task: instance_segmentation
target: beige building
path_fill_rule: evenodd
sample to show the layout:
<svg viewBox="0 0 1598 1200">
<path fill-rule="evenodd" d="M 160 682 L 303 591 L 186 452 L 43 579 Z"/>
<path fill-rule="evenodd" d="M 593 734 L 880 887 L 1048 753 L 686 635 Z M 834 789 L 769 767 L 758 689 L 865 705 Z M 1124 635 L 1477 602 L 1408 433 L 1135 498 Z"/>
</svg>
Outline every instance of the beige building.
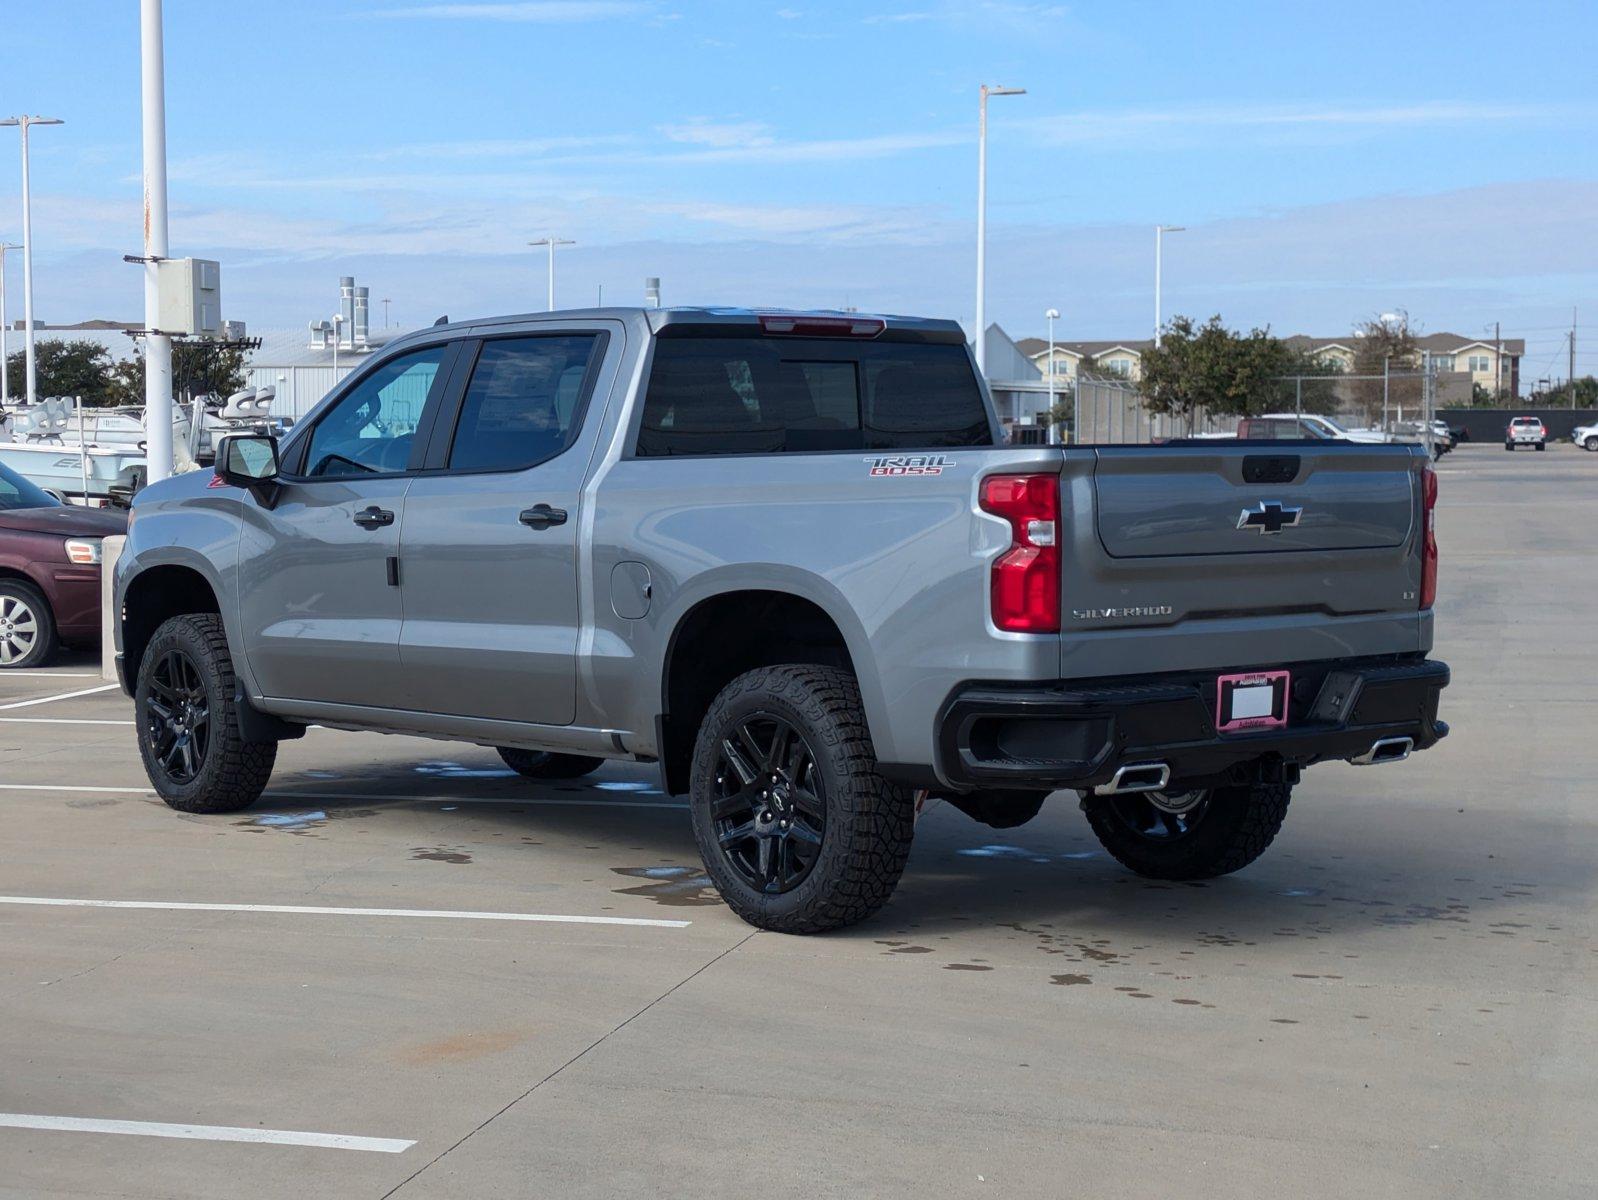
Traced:
<svg viewBox="0 0 1598 1200">
<path fill-rule="evenodd" d="M 1519 394 L 1520 362 L 1525 350 L 1524 339 L 1478 340 L 1447 332 L 1416 337 L 1418 350 L 1429 353 L 1438 372 L 1468 374 L 1471 383 L 1491 390 L 1500 389 L 1512 397 Z M 1112 341 L 1056 341 L 1053 353 L 1053 373 L 1059 382 L 1074 380 L 1081 369 L 1097 376 L 1121 376 L 1134 381 L 1140 378 L 1141 355 L 1154 344 L 1151 339 Z M 1352 335 L 1341 337 L 1315 337 L 1296 335 L 1283 339 L 1287 344 L 1347 373 L 1352 372 L 1360 340 Z M 1046 377 L 1050 370 L 1050 346 L 1044 338 L 1022 338 L 1015 344 Z M 1421 364 L 1417 362 L 1404 366 L 1412 370 Z"/>
</svg>

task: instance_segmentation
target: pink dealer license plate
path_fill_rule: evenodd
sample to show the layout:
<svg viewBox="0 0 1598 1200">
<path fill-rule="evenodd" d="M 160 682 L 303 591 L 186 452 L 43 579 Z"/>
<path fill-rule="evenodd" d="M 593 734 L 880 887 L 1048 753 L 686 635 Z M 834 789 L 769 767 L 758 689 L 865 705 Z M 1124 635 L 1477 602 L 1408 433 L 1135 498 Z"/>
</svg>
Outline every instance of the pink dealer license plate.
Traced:
<svg viewBox="0 0 1598 1200">
<path fill-rule="evenodd" d="M 1284 670 L 1219 676 L 1217 681 L 1216 728 L 1221 733 L 1286 726 L 1287 720 L 1290 673 Z"/>
</svg>

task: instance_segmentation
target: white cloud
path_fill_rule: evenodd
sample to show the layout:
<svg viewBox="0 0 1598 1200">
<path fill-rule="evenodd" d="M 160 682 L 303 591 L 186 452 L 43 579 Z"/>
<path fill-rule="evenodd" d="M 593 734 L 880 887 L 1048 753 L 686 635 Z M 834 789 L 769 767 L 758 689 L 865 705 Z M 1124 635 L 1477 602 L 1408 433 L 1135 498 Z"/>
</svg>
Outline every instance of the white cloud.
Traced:
<svg viewBox="0 0 1598 1200">
<path fill-rule="evenodd" d="M 516 23 L 538 23 L 542 24 L 577 23 L 640 15 L 654 11 L 654 5 L 633 0 L 527 0 L 513 3 L 452 3 L 417 5 L 374 11 L 368 15 L 385 18 L 481 20 Z"/>
<path fill-rule="evenodd" d="M 759 122 L 716 122 L 706 118 L 693 118 L 684 123 L 659 127 L 660 132 L 673 142 L 722 149 L 771 146 L 774 142 L 769 126 Z"/>
</svg>

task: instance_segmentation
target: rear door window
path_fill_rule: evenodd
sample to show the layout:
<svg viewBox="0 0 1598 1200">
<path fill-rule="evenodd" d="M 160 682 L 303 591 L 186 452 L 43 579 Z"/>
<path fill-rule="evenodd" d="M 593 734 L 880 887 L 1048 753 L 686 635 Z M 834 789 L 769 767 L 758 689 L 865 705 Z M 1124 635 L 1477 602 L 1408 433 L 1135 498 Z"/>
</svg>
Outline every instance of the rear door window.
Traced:
<svg viewBox="0 0 1598 1200">
<path fill-rule="evenodd" d="M 569 446 L 580 425 L 586 385 L 601 339 L 597 333 L 497 339 L 483 342 L 464 395 L 447 465 L 457 471 L 520 471 L 556 456 Z"/>
<path fill-rule="evenodd" d="M 661 338 L 657 341 L 637 445 L 639 456 L 783 453 L 853 450 L 922 449 L 993 444 L 986 411 L 966 350 L 958 345 L 844 342 L 836 339 L 718 336 Z"/>
</svg>

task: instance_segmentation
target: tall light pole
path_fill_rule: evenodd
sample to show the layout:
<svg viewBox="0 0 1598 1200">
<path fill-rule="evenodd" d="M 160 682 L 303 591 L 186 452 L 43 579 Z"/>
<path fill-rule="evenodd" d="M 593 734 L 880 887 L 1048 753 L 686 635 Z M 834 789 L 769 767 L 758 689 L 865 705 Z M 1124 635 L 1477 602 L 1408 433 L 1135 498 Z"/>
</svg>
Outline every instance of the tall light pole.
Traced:
<svg viewBox="0 0 1598 1200">
<path fill-rule="evenodd" d="M 0 243 L 0 407 L 9 407 L 9 369 L 8 365 L 9 343 L 9 326 L 7 320 L 5 301 L 5 289 L 6 285 L 5 260 L 7 250 L 21 248 L 17 244 L 7 243 Z"/>
<path fill-rule="evenodd" d="M 985 84 L 980 86 L 979 119 L 979 157 L 978 172 L 976 302 L 974 342 L 976 363 L 980 374 L 985 374 L 986 223 L 987 159 L 987 110 L 989 96 L 1025 95 L 1024 88 L 994 87 Z"/>
<path fill-rule="evenodd" d="M 172 337 L 159 331 L 159 263 L 169 255 L 164 84 L 164 50 L 162 0 L 141 0 L 141 90 L 143 165 L 145 348 L 145 411 L 147 478 L 151 484 L 168 478 L 172 472 Z"/>
<path fill-rule="evenodd" d="M 36 370 L 34 336 L 31 236 L 31 209 L 29 159 L 29 130 L 31 125 L 58 125 L 64 123 L 59 119 L 22 115 L 0 120 L 0 126 L 15 126 L 19 128 L 21 152 L 22 236 L 24 287 L 25 361 L 25 396 L 28 404 L 34 404 L 36 397 Z"/>
<path fill-rule="evenodd" d="M 1048 410 L 1049 414 L 1048 427 L 1048 439 L 1052 444 L 1054 440 L 1055 420 L 1054 422 L 1056 365 L 1055 356 L 1055 330 L 1054 323 L 1060 315 L 1057 309 L 1050 307 L 1045 314 L 1048 325 Z"/>
<path fill-rule="evenodd" d="M 1156 225 L 1155 283 L 1154 294 L 1154 344 L 1157 349 L 1161 343 L 1162 323 L 1162 273 L 1163 233 L 1184 231 L 1185 227 L 1173 225 Z"/>
<path fill-rule="evenodd" d="M 564 239 L 551 236 L 530 241 L 528 245 L 533 247 L 548 246 L 548 296 L 547 307 L 550 312 L 555 311 L 555 248 L 559 245 L 575 245 L 574 240 Z"/>
</svg>

